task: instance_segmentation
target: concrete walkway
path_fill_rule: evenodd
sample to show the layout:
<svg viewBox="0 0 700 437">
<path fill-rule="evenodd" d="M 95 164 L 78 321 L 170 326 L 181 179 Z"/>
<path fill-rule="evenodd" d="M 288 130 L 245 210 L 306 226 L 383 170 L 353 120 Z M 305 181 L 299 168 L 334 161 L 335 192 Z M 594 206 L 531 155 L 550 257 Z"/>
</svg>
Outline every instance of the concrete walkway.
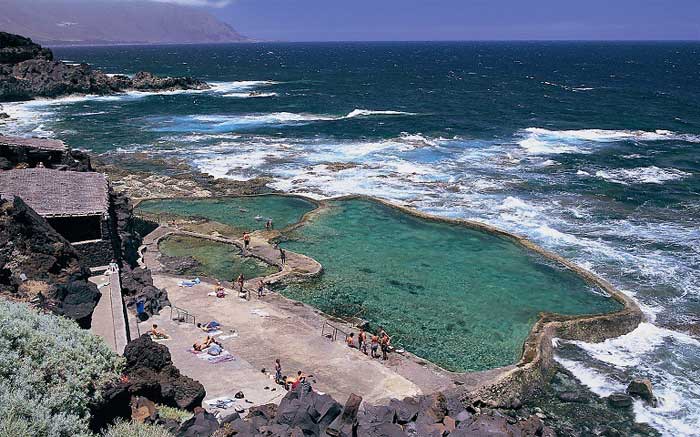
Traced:
<svg viewBox="0 0 700 437">
<path fill-rule="evenodd" d="M 103 337 L 113 351 L 122 355 L 128 340 L 126 323 L 122 298 L 120 280 L 118 271 L 107 275 L 101 274 L 90 277 L 89 280 L 97 285 L 101 293 L 100 299 L 93 313 L 91 327 L 91 331 L 95 334 Z"/>
</svg>

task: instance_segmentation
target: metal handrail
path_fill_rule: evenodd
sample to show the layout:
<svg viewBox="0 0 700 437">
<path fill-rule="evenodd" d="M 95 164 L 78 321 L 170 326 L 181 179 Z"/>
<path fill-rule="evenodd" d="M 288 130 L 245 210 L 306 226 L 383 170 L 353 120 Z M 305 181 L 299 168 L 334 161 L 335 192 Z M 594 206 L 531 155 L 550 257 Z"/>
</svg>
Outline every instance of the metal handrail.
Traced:
<svg viewBox="0 0 700 437">
<path fill-rule="evenodd" d="M 321 333 L 323 337 L 326 337 L 326 325 L 331 329 L 330 337 L 332 341 L 337 341 L 337 336 L 339 331 L 341 333 L 345 336 L 349 335 L 339 327 L 334 325 L 327 321 L 324 321 L 324 323 L 322 327 L 322 331 Z"/>
<path fill-rule="evenodd" d="M 188 323 L 189 318 L 192 317 L 192 323 L 196 325 L 196 316 L 188 311 L 182 308 L 173 305 L 171 308 L 171 312 L 170 316 L 171 320 L 175 320 L 181 322 Z M 177 318 L 173 318 L 173 310 L 175 310 L 177 314 Z"/>
</svg>

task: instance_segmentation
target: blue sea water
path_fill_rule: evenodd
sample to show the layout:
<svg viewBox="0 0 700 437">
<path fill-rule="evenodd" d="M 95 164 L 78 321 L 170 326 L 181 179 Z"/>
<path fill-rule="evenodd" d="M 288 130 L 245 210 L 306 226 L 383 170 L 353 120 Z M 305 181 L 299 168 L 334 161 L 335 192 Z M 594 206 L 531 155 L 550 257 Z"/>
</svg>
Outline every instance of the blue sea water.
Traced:
<svg viewBox="0 0 700 437">
<path fill-rule="evenodd" d="M 661 402 L 658 408 L 635 404 L 636 416 L 671 436 L 694 436 L 700 425 L 700 341 L 684 332 L 700 326 L 700 43 L 503 43 L 354 43 L 84 48 L 57 48 L 57 57 L 74 62 L 87 62 L 109 73 L 134 73 L 143 70 L 172 75 L 188 74 L 214 83 L 213 90 L 201 92 L 135 93 L 103 97 L 78 97 L 3 106 L 15 118 L 0 131 L 56 136 L 76 146 L 107 154 L 144 152 L 166 159 L 177 159 L 213 176 L 240 179 L 269 176 L 272 188 L 322 197 L 359 192 L 389 198 L 436 214 L 480 220 L 524 235 L 594 271 L 637 299 L 650 320 L 628 336 L 595 345 L 577 343 L 558 359 L 601 396 L 622 388 L 631 376 L 650 377 Z"/>
</svg>

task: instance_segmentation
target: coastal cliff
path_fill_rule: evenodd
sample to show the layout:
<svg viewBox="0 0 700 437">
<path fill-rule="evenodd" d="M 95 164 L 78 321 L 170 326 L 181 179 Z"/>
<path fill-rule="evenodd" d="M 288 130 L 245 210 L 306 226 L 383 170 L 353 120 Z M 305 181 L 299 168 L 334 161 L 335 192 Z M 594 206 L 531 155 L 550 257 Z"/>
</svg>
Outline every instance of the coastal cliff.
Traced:
<svg viewBox="0 0 700 437">
<path fill-rule="evenodd" d="M 50 98 L 73 94 L 93 94 L 104 95 L 132 90 L 145 91 L 156 91 L 190 89 L 208 89 L 209 87 L 205 82 L 189 77 L 159 77 L 147 72 L 139 72 L 133 78 L 123 75 L 108 75 L 85 64 L 73 65 L 54 60 L 52 52 L 29 39 L 18 35 L 0 32 L 0 101 L 15 101 L 28 100 L 38 97 Z"/>
</svg>

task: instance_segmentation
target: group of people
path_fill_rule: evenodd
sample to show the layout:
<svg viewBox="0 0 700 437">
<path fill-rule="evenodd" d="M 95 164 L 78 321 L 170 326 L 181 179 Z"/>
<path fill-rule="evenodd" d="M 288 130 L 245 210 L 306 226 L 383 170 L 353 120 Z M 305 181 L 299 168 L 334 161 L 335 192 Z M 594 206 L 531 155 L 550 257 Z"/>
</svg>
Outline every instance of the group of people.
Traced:
<svg viewBox="0 0 700 437">
<path fill-rule="evenodd" d="M 275 381 L 276 383 L 284 386 L 286 390 L 294 390 L 300 385 L 308 383 L 308 379 L 314 375 L 308 375 L 304 374 L 301 370 L 298 371 L 296 376 L 282 376 L 282 367 L 279 359 L 275 359 Z"/>
<path fill-rule="evenodd" d="M 346 336 L 346 343 L 349 347 L 358 349 L 365 354 L 370 356 L 373 358 L 380 358 L 378 351 L 381 350 L 381 356 L 382 360 L 388 360 L 388 354 L 391 344 L 391 338 L 381 326 L 376 334 L 371 334 L 368 342 L 368 334 L 364 328 L 360 328 L 357 338 L 357 344 L 355 344 L 355 334 L 351 333 Z M 369 343 L 370 350 L 369 354 L 367 348 Z"/>
<path fill-rule="evenodd" d="M 250 290 L 246 290 L 244 287 L 245 283 L 245 277 L 242 273 L 233 281 L 234 287 L 238 287 L 239 297 L 244 297 L 248 300 L 250 300 Z M 263 279 L 260 279 L 256 290 L 258 298 L 262 298 L 265 294 L 265 290 L 267 285 Z M 218 288 L 219 286 L 223 294 L 223 287 L 220 286 L 220 283 L 217 282 L 217 297 L 219 292 Z"/>
</svg>

